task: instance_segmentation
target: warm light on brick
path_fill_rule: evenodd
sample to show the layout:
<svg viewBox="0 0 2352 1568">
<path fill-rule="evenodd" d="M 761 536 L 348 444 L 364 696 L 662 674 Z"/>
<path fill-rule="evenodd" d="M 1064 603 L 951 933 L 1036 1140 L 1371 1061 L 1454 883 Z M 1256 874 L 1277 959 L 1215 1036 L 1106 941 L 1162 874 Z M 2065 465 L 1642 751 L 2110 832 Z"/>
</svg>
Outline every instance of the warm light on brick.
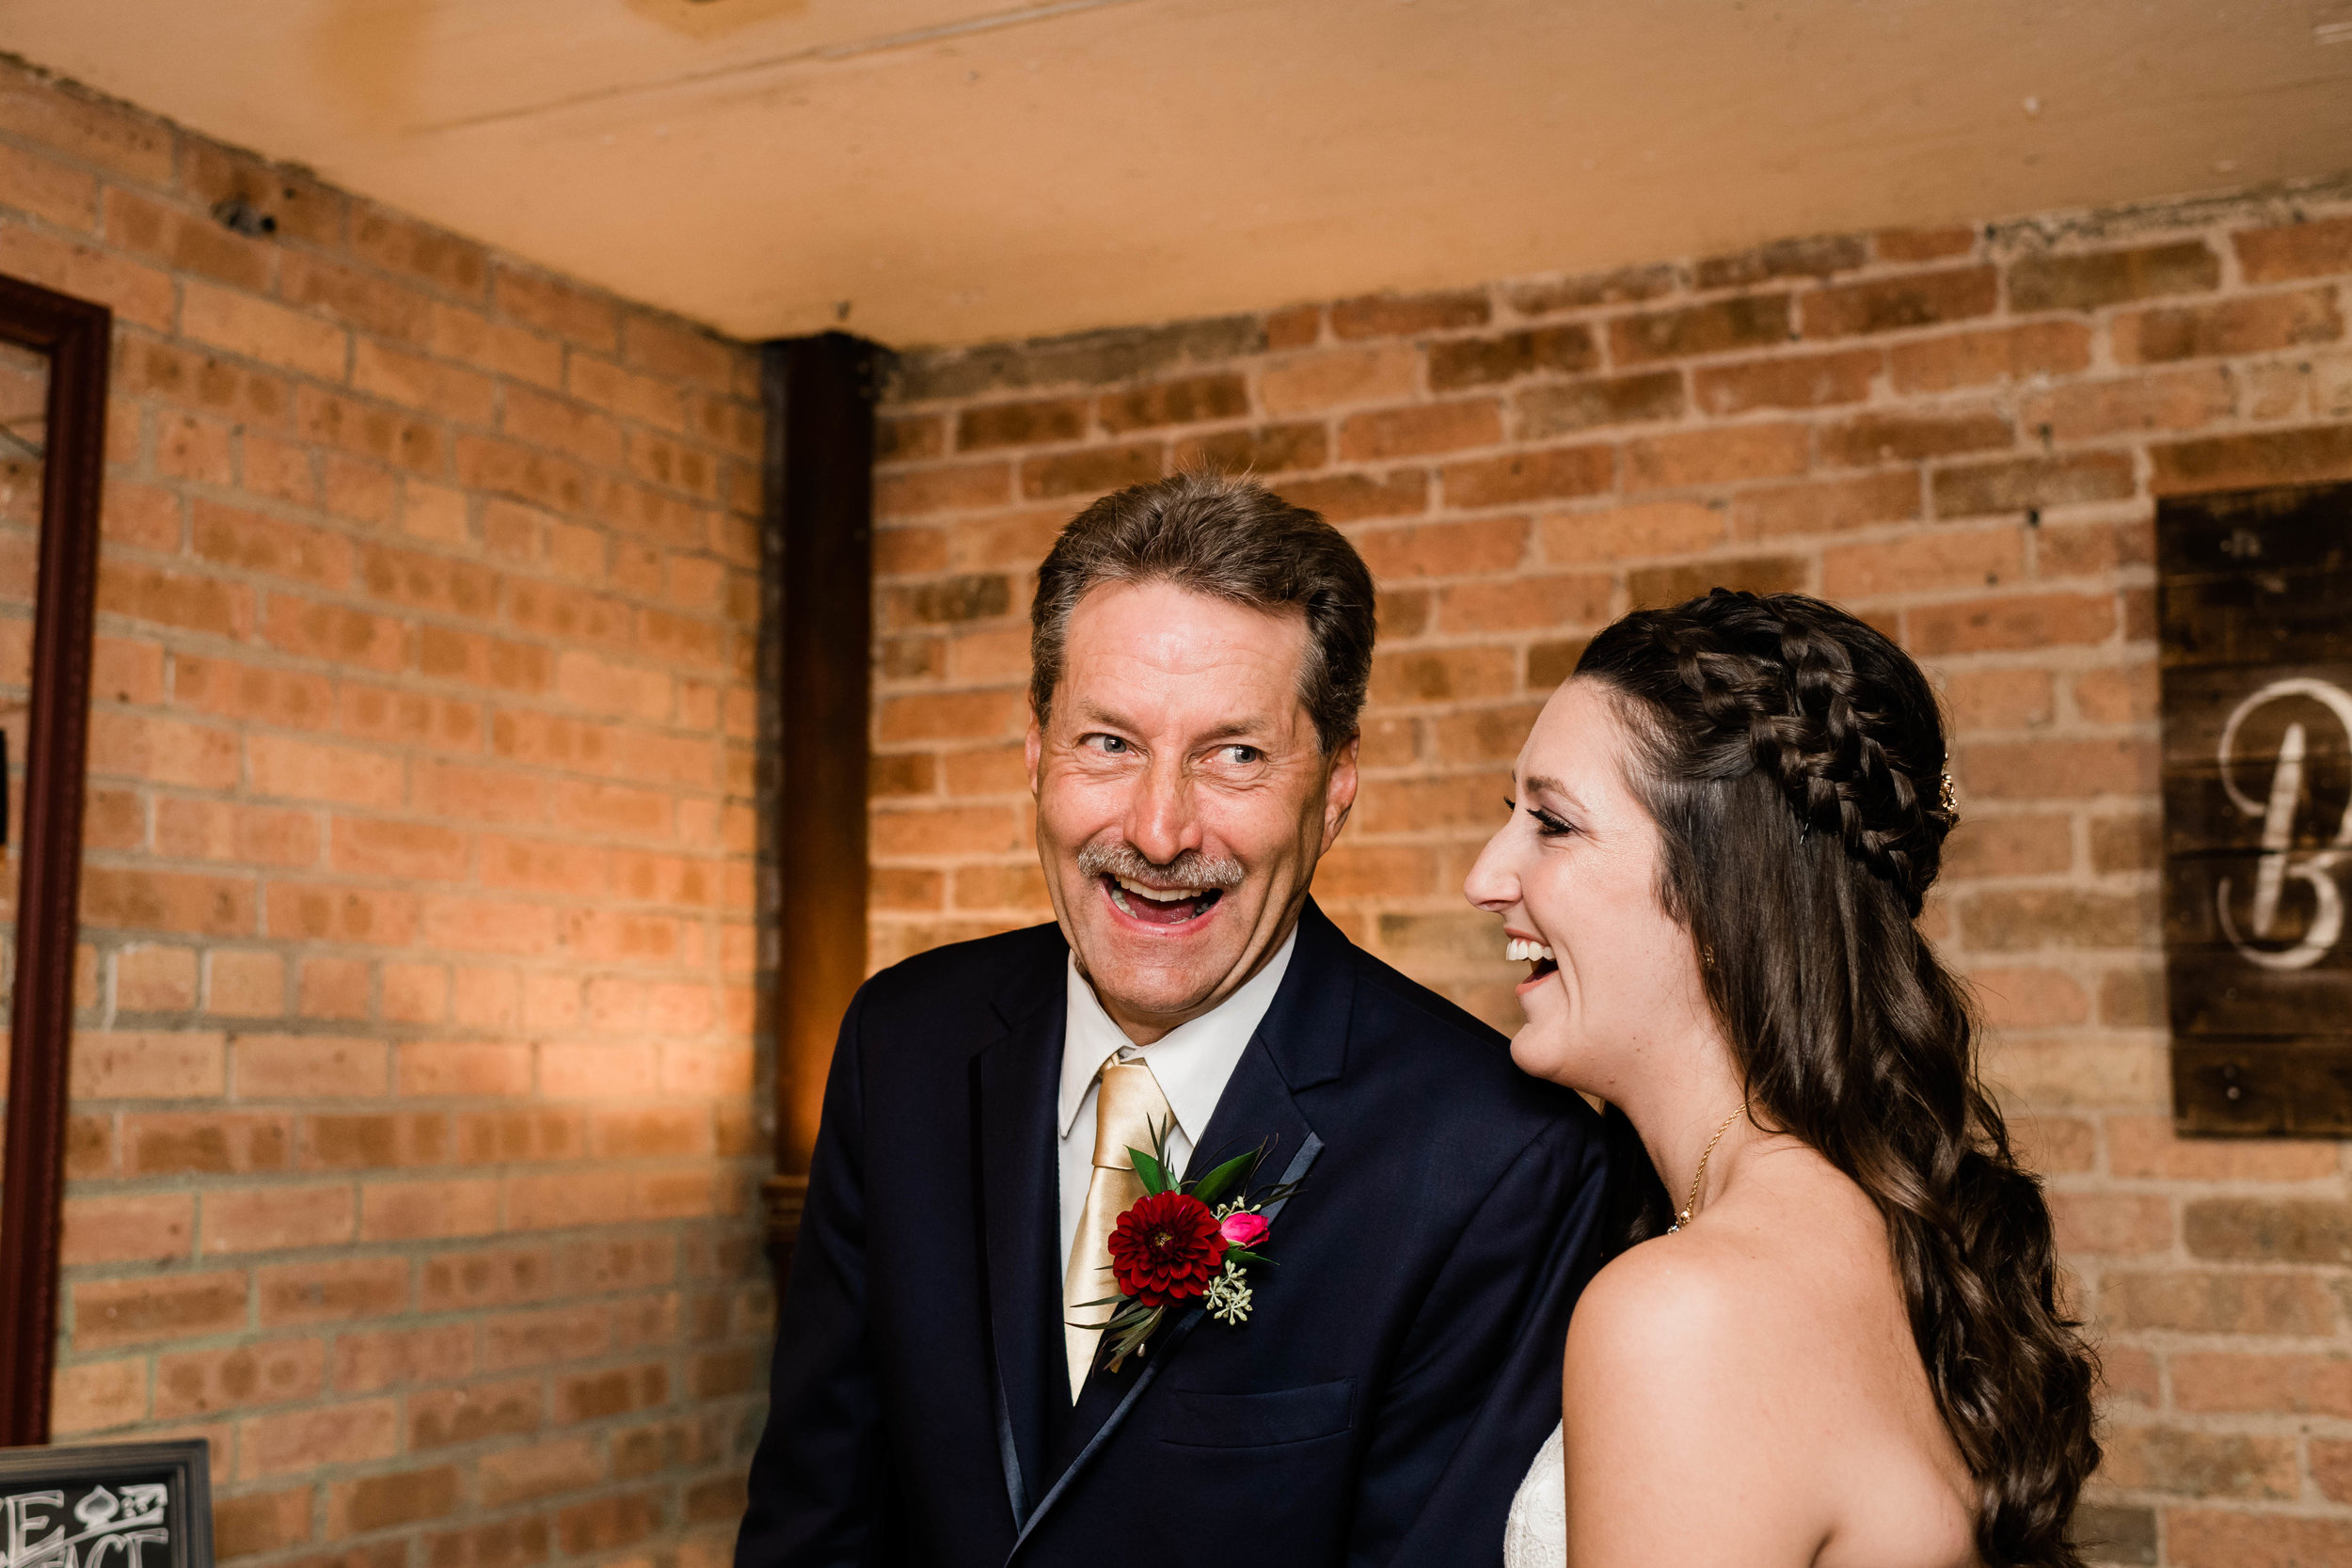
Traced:
<svg viewBox="0 0 2352 1568">
<path fill-rule="evenodd" d="M 749 350 L 8 66 L 0 71 L 0 271 L 103 301 L 116 312 L 93 719 L 55 1432 L 61 1438 L 202 1435 L 213 1441 L 216 1546 L 230 1560 L 366 1532 L 365 1562 L 522 1563 L 556 1545 L 663 1552 L 712 1566 L 755 1383 L 705 1375 L 713 1355 L 759 1358 L 770 1316 L 755 1217 L 738 1200 L 768 1161 L 751 1113 L 755 737 L 757 378 Z M 268 238 L 241 238 L 210 216 L 232 194 L 278 220 Z M 590 1457 L 559 1472 L 527 1459 L 551 1419 Z M 604 1459 L 666 1429 L 701 1434 L 616 1473 Z M 453 1515 L 541 1498 L 557 1508 L 458 1528 Z M 628 1005 L 584 1021 L 580 999 L 612 991 Z M 585 1250 L 502 1245 L 510 1228 Z"/>
</svg>

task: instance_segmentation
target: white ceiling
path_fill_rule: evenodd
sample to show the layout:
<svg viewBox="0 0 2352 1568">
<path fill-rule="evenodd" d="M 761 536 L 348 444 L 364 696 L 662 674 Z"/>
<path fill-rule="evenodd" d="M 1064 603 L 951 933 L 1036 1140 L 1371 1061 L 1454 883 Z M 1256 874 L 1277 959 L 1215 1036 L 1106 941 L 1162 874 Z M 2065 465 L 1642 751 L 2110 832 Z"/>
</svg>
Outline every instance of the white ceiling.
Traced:
<svg viewBox="0 0 2352 1568">
<path fill-rule="evenodd" d="M 311 166 L 340 185 L 747 339 L 835 325 L 896 344 L 970 341 L 1717 251 L 1785 235 L 1982 218 L 2352 170 L 2352 0 L 10 0 L 0 11 L 0 48 L 226 140 Z"/>
</svg>

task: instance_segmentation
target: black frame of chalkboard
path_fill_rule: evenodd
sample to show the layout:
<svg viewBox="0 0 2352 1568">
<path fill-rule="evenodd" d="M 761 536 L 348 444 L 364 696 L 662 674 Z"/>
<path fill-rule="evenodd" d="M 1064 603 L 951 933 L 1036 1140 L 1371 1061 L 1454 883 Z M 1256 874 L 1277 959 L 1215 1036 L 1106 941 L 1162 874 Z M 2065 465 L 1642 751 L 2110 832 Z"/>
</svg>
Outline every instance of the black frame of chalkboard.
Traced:
<svg viewBox="0 0 2352 1568">
<path fill-rule="evenodd" d="M 83 834 L 82 818 L 111 332 L 107 307 L 0 276 L 0 339 L 50 356 L 50 370 L 30 710 L 26 752 L 5 1149 L 0 1151 L 0 1444 L 33 1445 L 47 1441 L 57 1320 L 58 1253 Z"/>
<path fill-rule="evenodd" d="M 176 1516 L 170 1526 L 170 1568 L 214 1568 L 208 1443 L 199 1439 L 135 1443 L 0 1449 L 0 1492 L 23 1491 L 30 1484 L 164 1481 Z"/>
</svg>

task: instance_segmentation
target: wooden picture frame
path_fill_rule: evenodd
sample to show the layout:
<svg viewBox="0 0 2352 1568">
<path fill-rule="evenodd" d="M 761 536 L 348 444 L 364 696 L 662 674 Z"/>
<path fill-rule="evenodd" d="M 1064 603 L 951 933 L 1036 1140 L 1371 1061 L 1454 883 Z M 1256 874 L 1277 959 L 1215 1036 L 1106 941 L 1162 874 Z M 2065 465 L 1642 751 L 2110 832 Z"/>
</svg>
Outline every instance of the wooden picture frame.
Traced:
<svg viewBox="0 0 2352 1568">
<path fill-rule="evenodd" d="M 2345 884 L 2352 881 L 2352 484 L 2282 487 L 2165 499 L 2157 512 L 2159 670 L 2163 738 L 2163 917 L 2176 1127 L 2190 1135 L 2352 1137 L 2352 923 L 2345 919 Z"/>
<path fill-rule="evenodd" d="M 0 276 L 0 339 L 46 355 L 50 363 L 30 704 L 28 715 L 4 1164 L 0 1163 L 0 1445 L 46 1443 L 57 1323 L 57 1261 L 81 867 L 84 789 L 112 317 L 105 307 Z"/>
<path fill-rule="evenodd" d="M 208 1444 L 198 1440 L 0 1449 L 0 1542 L 6 1542 L 11 1560 L 52 1563 L 62 1568 L 70 1558 L 82 1568 L 214 1568 Z"/>
</svg>

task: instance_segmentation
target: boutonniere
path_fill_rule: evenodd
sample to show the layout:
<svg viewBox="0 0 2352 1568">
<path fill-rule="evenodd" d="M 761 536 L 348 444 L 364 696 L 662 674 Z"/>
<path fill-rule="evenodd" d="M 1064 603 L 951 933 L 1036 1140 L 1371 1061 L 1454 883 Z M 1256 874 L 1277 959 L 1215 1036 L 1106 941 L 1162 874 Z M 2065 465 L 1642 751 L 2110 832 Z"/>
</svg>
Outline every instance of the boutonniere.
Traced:
<svg viewBox="0 0 2352 1568">
<path fill-rule="evenodd" d="M 1232 1326 L 1246 1322 L 1253 1306 L 1248 1269 L 1274 1260 L 1258 1249 L 1269 1227 L 1263 1210 L 1287 1198 L 1297 1183 L 1280 1183 L 1251 1194 L 1248 1185 L 1265 1151 L 1263 1147 L 1223 1163 L 1197 1180 L 1180 1184 L 1168 1177 L 1167 1142 L 1173 1120 L 1153 1129 L 1153 1151 L 1128 1150 L 1147 1196 L 1117 1218 L 1107 1244 L 1120 1293 L 1084 1305 L 1120 1305 L 1103 1327 L 1114 1373 L 1130 1354 L 1140 1357 L 1169 1309 L 1199 1299 L 1209 1315 Z"/>
</svg>

